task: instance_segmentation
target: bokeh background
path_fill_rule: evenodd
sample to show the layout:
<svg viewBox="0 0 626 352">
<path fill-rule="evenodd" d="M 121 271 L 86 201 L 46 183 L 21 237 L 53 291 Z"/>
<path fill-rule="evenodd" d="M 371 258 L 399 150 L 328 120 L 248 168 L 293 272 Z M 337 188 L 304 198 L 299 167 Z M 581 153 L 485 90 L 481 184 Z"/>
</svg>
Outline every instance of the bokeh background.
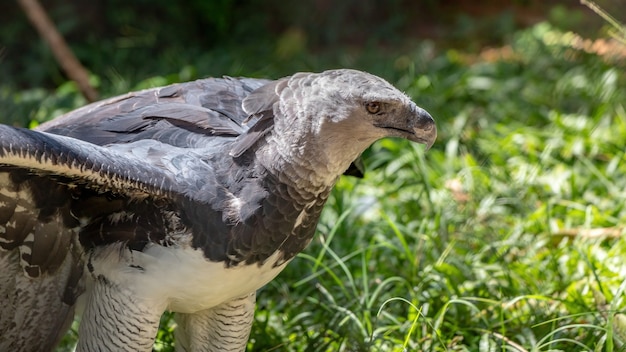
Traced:
<svg viewBox="0 0 626 352">
<path fill-rule="evenodd" d="M 42 0 L 42 4 L 78 58 L 93 75 L 93 84 L 103 97 L 145 86 L 223 75 L 277 77 L 297 72 L 342 67 L 366 69 L 391 80 L 397 79 L 412 65 L 424 65 L 414 60 L 414 54 L 427 56 L 421 60 L 453 50 L 470 53 L 503 46 L 520 30 L 544 21 L 563 31 L 573 30 L 591 39 L 601 35 L 606 22 L 576 1 L 547 0 L 475 1 L 348 0 L 339 2 L 326 0 L 291 2 L 272 0 L 191 0 L 181 1 L 147 0 L 130 1 L 116 0 Z M 66 83 L 67 77 L 16 1 L 3 1 L 0 5 L 0 97 L 5 121 L 22 124 L 33 118 L 40 120 L 49 118 L 59 112 L 40 111 L 43 97 Z M 605 0 L 598 3 L 612 14 L 625 13 L 626 6 L 621 0 Z M 62 109 L 74 107 L 82 102 L 59 101 L 52 104 Z M 16 92 L 24 92 L 24 97 L 10 97 Z"/>
</svg>

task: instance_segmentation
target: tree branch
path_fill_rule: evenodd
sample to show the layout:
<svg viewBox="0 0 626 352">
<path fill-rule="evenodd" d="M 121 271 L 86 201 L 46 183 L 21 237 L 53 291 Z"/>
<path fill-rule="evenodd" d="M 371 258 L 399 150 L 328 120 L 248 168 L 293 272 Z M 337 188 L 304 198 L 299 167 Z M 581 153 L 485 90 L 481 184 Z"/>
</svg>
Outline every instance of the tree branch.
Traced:
<svg viewBox="0 0 626 352">
<path fill-rule="evenodd" d="M 70 79 L 76 82 L 81 93 L 88 101 L 92 102 L 98 99 L 98 93 L 89 83 L 89 78 L 87 70 L 81 64 L 75 56 L 43 8 L 37 0 L 18 0 L 18 2 L 35 28 L 36 28 L 40 35 L 49 45 L 55 58 Z"/>
</svg>

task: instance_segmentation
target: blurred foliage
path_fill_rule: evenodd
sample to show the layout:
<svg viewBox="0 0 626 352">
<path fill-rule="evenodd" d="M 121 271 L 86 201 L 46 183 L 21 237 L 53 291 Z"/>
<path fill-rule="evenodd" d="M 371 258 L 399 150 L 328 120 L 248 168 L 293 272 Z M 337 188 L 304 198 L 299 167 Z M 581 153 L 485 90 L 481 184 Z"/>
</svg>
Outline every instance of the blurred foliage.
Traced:
<svg viewBox="0 0 626 352">
<path fill-rule="evenodd" d="M 162 1 L 88 1 L 43 1 L 53 19 L 81 62 L 92 72 L 103 97 L 109 96 L 144 87 L 209 76 L 233 75 L 260 76 L 283 76 L 294 72 L 329 66 L 352 66 L 355 54 L 348 49 L 312 55 L 308 48 L 348 40 L 359 41 L 358 45 L 382 42 L 385 37 L 393 38 L 396 30 L 398 1 L 390 2 L 383 7 L 391 9 L 386 13 L 376 10 L 382 1 L 347 1 L 336 6 L 322 2 L 285 3 L 274 0 L 266 1 L 253 0 L 241 1 L 224 0 L 212 1 L 199 0 L 182 2 Z M 15 2 L 3 2 L 0 6 L 0 77 L 0 106 L 2 110 L 1 122 L 27 126 L 31 120 L 42 121 L 84 104 L 84 100 L 69 97 L 74 87 L 66 85 L 66 79 L 46 46 L 31 27 Z M 356 24 L 371 19 L 379 19 L 379 25 L 367 26 Z M 332 12 L 322 30 L 314 29 L 325 16 Z M 345 22 L 346 17 L 360 20 Z"/>
<path fill-rule="evenodd" d="M 580 6 L 572 9 L 564 5 L 552 6 L 560 1 L 517 0 L 506 4 L 491 0 L 478 7 L 464 2 L 355 0 L 337 2 L 318 0 L 295 2 L 248 0 L 189 0 L 182 2 L 155 0 L 148 1 L 96 0 L 88 2 L 76 0 L 41 0 L 49 13 L 83 65 L 93 74 L 102 97 L 123 93 L 154 77 L 164 77 L 169 82 L 221 75 L 279 77 L 298 71 L 317 70 L 336 67 L 361 68 L 386 77 L 395 74 L 388 58 L 392 51 L 411 52 L 413 48 L 428 44 L 430 38 L 461 48 L 479 50 L 484 44 L 501 45 L 520 27 L 537 21 L 536 15 L 552 8 L 550 17 L 564 27 L 580 25 Z M 28 125 L 30 120 L 40 121 L 81 105 L 84 101 L 69 98 L 62 92 L 50 92 L 66 83 L 66 78 L 49 51 L 13 1 L 0 3 L 0 78 L 0 105 L 3 115 L 0 120 L 11 124 Z M 57 107 L 51 110 L 32 112 L 47 105 Z"/>
</svg>

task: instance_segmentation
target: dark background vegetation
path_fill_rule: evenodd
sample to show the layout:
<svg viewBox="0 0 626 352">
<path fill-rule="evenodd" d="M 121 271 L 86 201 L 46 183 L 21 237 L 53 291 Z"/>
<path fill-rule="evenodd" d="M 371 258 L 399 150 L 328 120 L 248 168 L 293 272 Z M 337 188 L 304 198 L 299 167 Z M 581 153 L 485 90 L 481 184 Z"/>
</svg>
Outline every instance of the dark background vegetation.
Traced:
<svg viewBox="0 0 626 352">
<path fill-rule="evenodd" d="M 407 69 L 406 56 L 420 50 L 444 51 L 452 49 L 478 51 L 487 46 L 499 46 L 518 29 L 546 20 L 565 30 L 574 29 L 584 34 L 595 35 L 603 22 L 575 1 L 540 0 L 490 1 L 481 2 L 458 0 L 437 1 L 385 0 L 311 1 L 287 2 L 280 0 L 188 0 L 184 1 L 150 0 L 127 1 L 123 0 L 45 0 L 41 2 L 81 62 L 94 76 L 93 82 L 104 97 L 142 86 L 137 84 L 152 77 L 160 77 L 158 81 L 148 82 L 143 86 L 220 75 L 278 77 L 296 72 L 341 67 L 366 69 L 393 81 Z M 0 5 L 0 105 L 3 121 L 24 126 L 31 120 L 41 120 L 82 103 L 69 96 L 61 97 L 52 104 L 48 93 L 63 85 L 67 79 L 47 47 L 14 1 L 2 1 Z M 619 0 L 607 0 L 601 3 L 609 10 L 624 10 Z M 44 105 L 55 105 L 58 111 L 42 111 L 42 99 Z"/>
</svg>

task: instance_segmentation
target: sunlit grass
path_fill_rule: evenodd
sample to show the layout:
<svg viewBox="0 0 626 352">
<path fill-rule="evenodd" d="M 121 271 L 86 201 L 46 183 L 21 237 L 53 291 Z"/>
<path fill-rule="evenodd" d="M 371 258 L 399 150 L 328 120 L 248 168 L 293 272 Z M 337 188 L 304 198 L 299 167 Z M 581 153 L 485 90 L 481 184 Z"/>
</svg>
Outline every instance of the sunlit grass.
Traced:
<svg viewBox="0 0 626 352">
<path fill-rule="evenodd" d="M 521 33 L 513 44 L 516 60 L 462 64 L 449 55 L 432 59 L 432 69 L 403 78 L 404 88 L 437 119 L 441 138 L 432 150 L 424 154 L 422 147 L 396 141 L 381 141 L 364 155 L 371 169 L 362 181 L 341 180 L 327 207 L 316 242 L 272 284 L 260 292 L 260 300 L 275 300 L 275 288 L 287 286 L 292 304 L 272 313 L 283 317 L 287 345 L 294 351 L 378 350 L 387 351 L 619 351 L 624 350 L 624 291 L 626 242 L 614 234 L 621 234 L 626 214 L 624 206 L 626 183 L 626 160 L 624 156 L 626 132 L 624 73 L 593 55 L 570 52 L 568 48 L 550 46 L 543 39 L 560 34 L 545 25 Z M 255 330 L 254 341 L 262 341 L 264 332 Z"/>
</svg>

